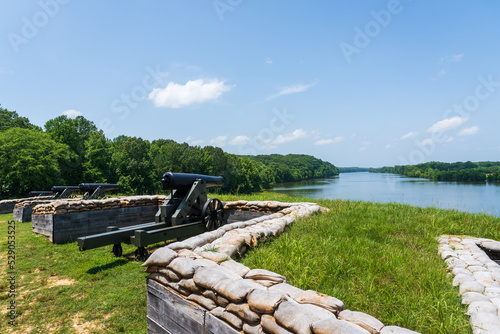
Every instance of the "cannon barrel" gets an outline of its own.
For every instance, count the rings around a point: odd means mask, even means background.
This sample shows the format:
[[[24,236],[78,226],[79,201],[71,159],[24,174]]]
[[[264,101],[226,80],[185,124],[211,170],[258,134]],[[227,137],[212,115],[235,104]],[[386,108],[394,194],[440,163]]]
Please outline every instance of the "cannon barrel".
[[[171,189],[177,189],[190,188],[196,180],[202,180],[206,182],[206,187],[211,187],[222,186],[224,183],[224,178],[221,176],[210,176],[197,174],[179,173],[168,172],[163,175],[161,179],[162,185],[164,190]]]
[[[53,191],[30,191],[29,194],[31,196],[48,195],[53,195]]]
[[[79,188],[79,186],[53,186],[51,189],[53,193],[61,192],[67,189],[72,190],[78,190]]]
[[[120,188],[120,184],[114,184],[94,183],[82,183],[76,188],[79,189],[85,192],[92,192],[99,188],[106,190],[115,190]]]

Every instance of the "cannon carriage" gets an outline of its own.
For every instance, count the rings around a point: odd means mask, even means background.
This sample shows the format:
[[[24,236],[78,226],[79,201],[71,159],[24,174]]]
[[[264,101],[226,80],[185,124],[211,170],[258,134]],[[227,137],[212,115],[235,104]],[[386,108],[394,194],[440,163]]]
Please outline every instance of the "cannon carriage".
[[[171,191],[164,203],[160,206],[153,222],[125,227],[108,226],[107,232],[78,238],[77,242],[80,250],[87,250],[113,244],[112,252],[117,257],[122,255],[122,243],[131,244],[137,247],[135,254],[137,258],[146,258],[148,253],[145,247],[158,242],[182,238],[216,229],[222,225],[224,218],[223,204],[219,199],[207,199],[207,188],[222,186],[225,178],[218,176],[211,176],[196,174],[177,173],[167,172],[162,177],[161,181],[163,189]]]

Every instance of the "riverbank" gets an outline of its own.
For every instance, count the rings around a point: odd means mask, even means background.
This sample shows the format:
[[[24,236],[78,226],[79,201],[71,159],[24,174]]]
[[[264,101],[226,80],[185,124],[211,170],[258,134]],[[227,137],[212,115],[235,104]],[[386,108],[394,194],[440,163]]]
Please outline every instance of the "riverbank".
[[[457,288],[453,288],[451,278],[446,275],[445,265],[437,253],[437,236],[444,234],[480,236],[500,240],[500,232],[497,228],[500,218],[435,209],[426,209],[396,204],[382,204],[337,200],[315,200],[321,205],[329,208],[330,212],[299,220],[284,234],[275,240],[252,251],[241,261],[251,268],[265,268],[284,275],[295,285],[303,289],[311,289],[341,298],[348,308],[367,312],[384,322],[426,333],[470,333],[465,308],[461,306]],[[127,333],[146,333],[146,275],[134,259],[134,246],[123,245],[124,258],[113,258],[109,247],[79,253],[76,243],[55,245],[32,233],[30,223],[16,223],[16,286],[19,333],[81,333],[86,331],[94,333],[122,332]],[[307,201],[312,199],[297,198],[275,193],[263,193],[250,196],[217,196],[224,201],[243,198],[251,200],[274,200],[286,202]],[[0,229],[7,232],[7,221],[12,219],[12,215],[1,215]],[[8,283],[1,282],[1,299],[8,300]],[[7,319],[3,310],[0,331],[7,332]],[[1,233],[0,242],[6,244],[7,234]],[[1,257],[7,264],[7,254],[3,252]]]

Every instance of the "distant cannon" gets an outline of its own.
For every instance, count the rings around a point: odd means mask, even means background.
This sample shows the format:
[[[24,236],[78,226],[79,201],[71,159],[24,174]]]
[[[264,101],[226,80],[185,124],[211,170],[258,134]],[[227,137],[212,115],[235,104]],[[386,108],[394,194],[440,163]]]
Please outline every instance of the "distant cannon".
[[[79,190],[85,193],[83,197],[83,199],[87,199],[91,200],[92,199],[105,198],[105,191],[108,190],[116,190],[120,188],[120,184],[113,184],[93,183],[81,183],[78,187]]]
[[[52,196],[55,194],[51,191],[30,191],[29,194],[31,196]]]
[[[224,182],[224,177],[166,172],[161,179],[163,188],[171,191],[165,202],[161,205],[155,217],[155,222],[120,228],[108,225],[107,232],[78,238],[77,240],[80,250],[86,250],[113,244],[112,252],[117,257],[122,255],[122,248],[121,243],[132,244],[138,247],[135,252],[136,258],[145,258],[148,254],[146,246],[155,243],[193,235],[216,229],[221,226],[224,218],[224,212],[222,202],[217,199],[207,199],[207,187],[223,186]]]
[[[59,199],[70,198],[72,194],[72,191],[76,190],[80,190],[78,186],[53,186],[51,189],[54,194],[53,200],[54,199]]]

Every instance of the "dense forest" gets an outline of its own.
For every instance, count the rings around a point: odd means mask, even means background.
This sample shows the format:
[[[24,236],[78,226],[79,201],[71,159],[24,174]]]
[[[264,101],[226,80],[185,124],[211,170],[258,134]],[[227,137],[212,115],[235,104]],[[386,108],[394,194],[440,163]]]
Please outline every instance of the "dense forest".
[[[157,193],[162,192],[160,178],[167,171],[224,176],[226,182],[221,191],[235,193],[248,193],[270,188],[277,183],[332,176],[338,174],[338,169],[331,163],[306,155],[239,156],[225,152],[220,148],[211,146],[201,147],[166,139],[161,139],[150,141],[135,137],[119,136],[111,140],[90,121],[81,116],[70,118],[63,115],[47,121],[43,129],[30,123],[26,117],[21,117],[15,112],[0,107],[0,199],[11,198],[27,195],[30,190],[48,190],[55,185],[77,185],[82,182],[119,183],[123,193],[136,194]]]
[[[488,161],[482,162],[472,162],[469,161],[465,162],[446,163],[442,162],[430,162],[414,165],[398,165],[393,167],[371,168],[369,172],[388,173],[392,173],[412,177],[427,178],[440,181],[485,181],[496,182],[500,181],[500,162],[492,162]]]
[[[363,172],[368,172],[370,168],[360,167],[338,167],[339,171],[339,173],[346,173]]]

